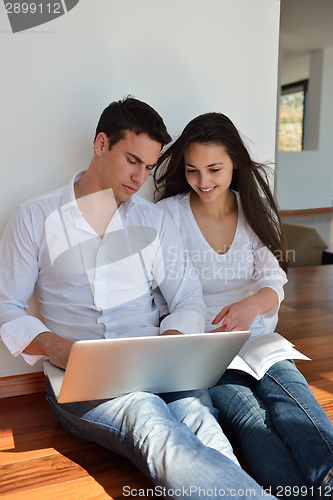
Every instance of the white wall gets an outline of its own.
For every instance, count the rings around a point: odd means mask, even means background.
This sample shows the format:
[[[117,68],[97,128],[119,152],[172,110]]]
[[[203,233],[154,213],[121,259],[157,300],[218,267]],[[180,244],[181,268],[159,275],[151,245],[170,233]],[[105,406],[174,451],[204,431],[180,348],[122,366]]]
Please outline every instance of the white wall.
[[[280,81],[281,85],[285,85],[308,79],[310,72],[310,53],[305,53],[307,54],[287,55],[283,56],[283,63],[281,69]]]
[[[1,143],[0,158],[1,177],[0,190],[0,234],[10,214],[22,200],[65,184],[76,171],[87,167],[92,156],[92,142],[97,121],[102,110],[110,102],[130,93],[154,106],[163,117],[172,136],[177,136],[188,121],[198,114],[209,111],[221,111],[229,116],[248,140],[249,147],[258,161],[274,161],[275,143],[279,13],[280,2],[276,0],[161,0],[80,0],[79,4],[67,14],[49,23],[24,32],[12,34],[3,6],[0,2],[0,56],[1,80],[0,107],[1,111],[0,130]],[[147,197],[151,197],[151,190],[146,189],[143,194]]]
[[[277,156],[276,195],[281,210],[291,210],[324,208],[332,206],[333,158],[332,150],[333,124],[332,118],[333,114],[333,46],[325,49],[313,51],[310,56],[309,99],[309,123],[307,139],[307,150],[300,152],[279,152]]]

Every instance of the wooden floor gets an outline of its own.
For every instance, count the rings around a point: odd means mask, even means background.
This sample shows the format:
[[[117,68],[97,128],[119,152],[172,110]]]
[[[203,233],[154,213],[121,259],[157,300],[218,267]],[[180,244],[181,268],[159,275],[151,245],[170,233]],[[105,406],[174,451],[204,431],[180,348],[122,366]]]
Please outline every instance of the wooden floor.
[[[297,366],[306,378],[317,399],[328,414],[333,424],[333,265],[326,266],[318,266],[298,268],[291,268],[288,273],[289,281],[285,287],[285,299],[280,309],[277,331],[289,340],[294,343],[296,348],[312,359],[312,361],[297,361]]]
[[[123,495],[123,487],[128,485],[131,489],[152,488],[150,481],[126,460],[96,445],[74,437],[65,432],[57,422],[47,404],[44,392],[30,395],[13,397],[0,400],[0,451],[0,496],[7,500],[80,500],[87,499],[96,500],[110,498],[130,498]],[[312,361],[301,361],[297,363],[299,368],[306,377],[317,399],[333,421],[333,266],[319,266],[306,268],[294,268],[290,270],[290,280],[286,287],[286,298],[282,306],[277,331],[293,342],[300,351],[312,358]],[[153,498],[149,495],[144,498]]]

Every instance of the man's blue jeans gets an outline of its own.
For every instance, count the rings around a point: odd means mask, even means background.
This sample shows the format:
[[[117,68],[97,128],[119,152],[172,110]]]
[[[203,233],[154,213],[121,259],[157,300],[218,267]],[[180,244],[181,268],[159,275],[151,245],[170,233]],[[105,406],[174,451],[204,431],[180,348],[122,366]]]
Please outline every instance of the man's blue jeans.
[[[231,459],[225,455],[232,454],[230,446],[213,414],[214,410],[207,391],[192,391],[185,393],[172,393],[163,395],[165,401],[157,395],[144,392],[136,392],[116,399],[62,404],[58,404],[49,383],[47,387],[48,399],[52,409],[63,427],[74,435],[93,441],[128,458],[153,481],[158,490],[158,497],[162,491],[165,498],[200,500],[204,497],[219,499],[228,496],[244,500],[244,496],[263,497],[263,489]]]
[[[243,375],[228,369],[215,387],[209,390],[213,404],[219,411],[219,416],[222,427],[233,434],[240,442],[243,453],[254,476],[265,488],[272,487],[272,494],[290,498],[331,498],[331,489],[333,485],[333,427],[325,412],[317,402],[305,379],[300,373],[291,359],[277,363],[271,367],[262,380],[258,381],[247,375]]]

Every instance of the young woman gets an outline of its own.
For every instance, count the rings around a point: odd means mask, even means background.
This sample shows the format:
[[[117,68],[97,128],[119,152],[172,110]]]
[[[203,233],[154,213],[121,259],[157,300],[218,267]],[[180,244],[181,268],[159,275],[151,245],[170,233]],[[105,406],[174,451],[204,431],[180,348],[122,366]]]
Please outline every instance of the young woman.
[[[209,113],[197,117],[190,122],[179,137],[160,158],[155,174],[156,196],[160,206],[170,213],[183,234],[192,261],[201,281],[208,312],[206,331],[251,330],[251,336],[264,335],[275,330],[279,306],[284,296],[282,287],[286,282],[287,258],[277,207],[269,187],[265,166],[253,161],[236,128],[227,117],[219,113]],[[248,464],[257,481],[279,498],[331,498],[333,482],[333,426],[291,359],[274,364],[259,382],[248,375],[231,370],[227,371],[210,393],[214,405],[218,410],[223,429],[232,433],[239,441]],[[161,315],[167,314],[167,310],[157,295]],[[170,252],[176,253],[171,244]]]

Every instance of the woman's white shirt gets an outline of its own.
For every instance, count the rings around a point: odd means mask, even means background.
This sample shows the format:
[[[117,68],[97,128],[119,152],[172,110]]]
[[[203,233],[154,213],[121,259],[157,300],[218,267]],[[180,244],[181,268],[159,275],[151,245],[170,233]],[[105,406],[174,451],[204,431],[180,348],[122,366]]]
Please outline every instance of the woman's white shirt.
[[[206,326],[207,332],[221,325],[210,325],[217,314],[226,306],[239,301],[265,287],[271,288],[278,294],[279,304],[267,313],[257,317],[250,327],[251,337],[274,331],[278,320],[278,311],[280,304],[284,297],[283,287],[287,280],[286,275],[279,265],[278,261],[271,251],[262,243],[247,223],[242,208],[239,195],[236,191],[238,207],[238,217],[236,233],[230,247],[226,253],[217,253],[207,242],[197,224],[190,206],[190,193],[164,199],[157,204],[170,213],[183,236],[196,273],[200,279],[202,285],[204,299],[208,310]],[[185,259],[185,255],[180,254],[175,246],[170,243],[168,251],[176,263],[177,259]],[[156,301],[160,310],[161,315],[168,311],[159,296]]]

